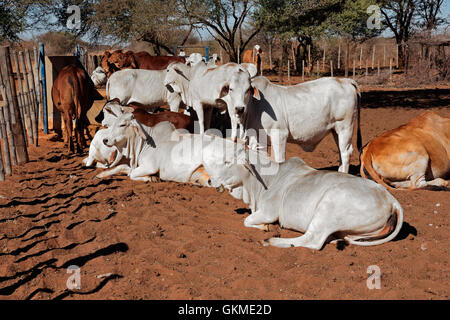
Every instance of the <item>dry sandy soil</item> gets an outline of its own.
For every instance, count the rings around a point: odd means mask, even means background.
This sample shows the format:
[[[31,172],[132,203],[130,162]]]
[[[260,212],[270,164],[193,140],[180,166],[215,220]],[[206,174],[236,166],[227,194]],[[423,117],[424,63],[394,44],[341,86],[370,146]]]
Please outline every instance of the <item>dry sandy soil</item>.
[[[328,244],[320,251],[298,248],[281,249],[261,246],[260,241],[278,234],[282,237],[299,236],[297,232],[280,229],[273,224],[268,232],[243,227],[243,220],[249,213],[246,206],[226,193],[218,193],[214,188],[205,188],[170,182],[149,183],[133,182],[124,176],[101,180],[92,179],[102,169],[83,169],[80,164],[84,156],[67,156],[62,143],[41,139],[40,148],[30,148],[30,163],[13,169],[15,174],[0,184],[0,299],[290,299],[449,299],[450,279],[449,267],[450,243],[449,192],[426,190],[392,192],[405,209],[405,223],[399,236],[392,242],[377,247],[364,247]],[[364,143],[385,131],[400,126],[426,110],[415,101],[402,108],[384,105],[380,108],[363,108],[361,116]],[[313,153],[305,153],[296,145],[288,145],[288,156],[300,156],[313,167],[336,170],[338,163],[338,149],[329,135]],[[377,265],[381,271],[381,290],[369,290],[366,284],[370,265]],[[73,265],[80,267],[81,289],[71,291],[67,289],[68,267]],[[358,173],[358,153],[354,151],[351,172]],[[449,105],[432,109],[450,118]]]

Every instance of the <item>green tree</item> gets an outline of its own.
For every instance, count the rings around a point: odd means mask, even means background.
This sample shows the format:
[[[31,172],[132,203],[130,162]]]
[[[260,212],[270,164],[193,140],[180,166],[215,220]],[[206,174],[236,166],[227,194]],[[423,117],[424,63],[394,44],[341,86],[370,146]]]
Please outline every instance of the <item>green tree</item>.
[[[18,34],[26,30],[27,26],[26,18],[27,12],[31,4],[30,1],[0,0],[0,42],[7,41],[15,41],[19,40]]]
[[[255,0],[180,0],[183,9],[183,13],[193,25],[206,31],[213,37],[229,56],[231,61],[238,62],[238,55],[242,53],[248,44],[255,36],[259,31],[261,27],[255,26],[251,23],[251,16],[255,6]]]

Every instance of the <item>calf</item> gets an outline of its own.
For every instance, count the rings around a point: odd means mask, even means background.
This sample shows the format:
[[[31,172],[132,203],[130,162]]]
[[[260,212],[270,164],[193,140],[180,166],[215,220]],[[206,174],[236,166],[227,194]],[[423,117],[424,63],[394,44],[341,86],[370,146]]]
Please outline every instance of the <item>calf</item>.
[[[54,106],[62,113],[64,120],[66,132],[66,141],[68,145],[69,153],[74,151],[74,146],[72,138],[72,120],[75,120],[75,135],[76,147],[78,152],[86,146],[84,135],[85,129],[89,139],[92,139],[87,128],[89,124],[86,114],[91,107],[94,100],[101,100],[104,98],[98,92],[89,76],[80,63],[68,65],[60,71],[53,84],[52,91],[52,98]]]
[[[361,165],[360,172],[362,177],[367,177],[366,172],[377,182],[388,188],[407,188],[412,189],[430,186],[448,187],[448,181],[444,180],[450,178],[450,119],[441,116],[431,110],[413,119],[408,123],[400,127],[384,133],[370,142],[364,149],[361,156]]]
[[[399,202],[382,186],[369,180],[338,172],[315,170],[298,158],[291,158],[281,164],[271,161],[265,153],[245,149],[244,145],[216,137],[204,136],[204,140],[213,140],[208,144],[203,141],[203,165],[210,176],[210,186],[218,188],[226,188],[234,197],[242,199],[248,204],[252,212],[244,221],[245,226],[267,230],[265,225],[278,221],[281,227],[303,232],[305,234],[297,238],[271,238],[265,243],[278,247],[298,246],[319,250],[330,237],[347,240],[350,244],[368,246],[383,244],[395,238],[400,231],[403,221],[403,210]]]

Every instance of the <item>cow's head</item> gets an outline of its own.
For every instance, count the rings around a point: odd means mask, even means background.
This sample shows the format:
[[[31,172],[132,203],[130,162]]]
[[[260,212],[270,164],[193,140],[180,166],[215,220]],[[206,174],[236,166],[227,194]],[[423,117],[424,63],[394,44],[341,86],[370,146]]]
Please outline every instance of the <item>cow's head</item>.
[[[203,60],[203,58],[201,54],[199,53],[192,53],[185,61],[186,65],[190,66],[194,66],[198,63],[202,62]]]
[[[95,87],[98,87],[106,83],[107,80],[107,76],[105,70],[100,66],[93,71],[93,72],[91,76],[91,80],[93,81]]]
[[[119,98],[114,98],[113,100],[107,101],[101,111],[94,119],[103,126],[107,128],[112,127],[113,125],[121,115],[127,112],[132,112],[133,108],[126,106],[121,105]]]
[[[180,94],[184,103],[186,101],[183,88],[187,85],[182,85],[189,82],[188,74],[189,67],[182,63],[178,62],[170,63],[166,69],[166,73],[164,81],[165,86],[170,93],[176,93]]]
[[[223,85],[219,94],[219,96],[216,100],[217,107],[222,108],[227,108],[230,113],[230,117],[235,116],[239,118],[245,113],[247,104],[248,104],[253,93],[253,88],[251,85],[251,80],[250,75],[246,69],[240,66],[234,73],[231,77],[230,81]]]
[[[126,112],[117,117],[116,121],[110,126],[110,134],[102,140],[106,146],[111,147],[116,146],[119,150],[125,147],[130,138],[134,136],[138,135],[146,139],[146,135],[139,124],[135,119],[131,112]]]
[[[235,198],[242,198],[242,192],[241,188],[245,180],[249,179],[250,176],[254,176],[257,180],[261,182],[262,186],[267,189],[267,188],[264,182],[254,166],[249,161],[248,151],[244,144],[240,143],[235,143],[227,139],[215,138],[214,143],[207,145],[203,150],[203,164],[210,176],[211,181],[210,186],[218,188],[223,188],[229,190]]]
[[[137,69],[137,63],[134,56],[134,52],[130,51],[124,52],[121,50],[115,50],[111,55],[109,59],[109,62],[114,65],[117,69],[122,70],[120,69],[128,68]]]

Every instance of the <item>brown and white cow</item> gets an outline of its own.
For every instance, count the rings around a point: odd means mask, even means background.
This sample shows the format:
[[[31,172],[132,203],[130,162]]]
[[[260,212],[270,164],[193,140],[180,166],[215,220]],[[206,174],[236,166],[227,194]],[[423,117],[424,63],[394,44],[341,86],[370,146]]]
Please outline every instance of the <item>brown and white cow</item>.
[[[362,177],[366,177],[366,171],[377,182],[388,188],[392,187],[413,189],[431,186],[447,187],[450,176],[450,119],[443,117],[431,111],[423,114],[413,119],[408,123],[398,128],[388,131],[371,141],[364,149],[361,156],[361,167],[360,172]]]
[[[89,122],[86,115],[92,105],[94,100],[102,100],[103,98],[95,88],[91,79],[87,73],[79,63],[77,64],[71,64],[66,66],[60,71],[53,84],[52,91],[52,100],[54,105],[63,115],[66,132],[66,142],[68,145],[69,153],[74,151],[74,146],[72,138],[72,120],[76,120],[75,125],[75,136],[77,151],[81,151],[80,144],[83,149],[86,145],[84,134],[85,129],[89,139],[93,140],[87,129]]]

